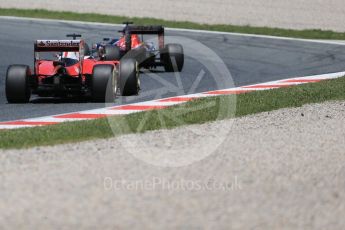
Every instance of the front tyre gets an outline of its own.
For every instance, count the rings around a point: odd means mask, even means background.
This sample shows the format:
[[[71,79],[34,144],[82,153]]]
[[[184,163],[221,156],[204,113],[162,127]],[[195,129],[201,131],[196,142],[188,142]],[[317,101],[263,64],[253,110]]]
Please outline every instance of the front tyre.
[[[92,98],[94,102],[114,102],[116,94],[117,84],[117,80],[115,75],[114,66],[112,65],[97,65],[93,67],[92,84]]]
[[[30,80],[30,69],[28,66],[24,65],[12,65],[8,67],[6,78],[6,82],[5,86],[6,96],[8,103],[28,103],[30,99],[31,95]]]
[[[104,58],[105,61],[117,61],[121,59],[121,52],[119,47],[111,45],[106,45],[104,48],[105,51]]]
[[[167,44],[163,50],[161,50],[161,61],[163,64],[166,72],[181,72],[183,68],[184,64],[184,51],[182,45],[178,44]]]
[[[133,59],[129,59],[125,58],[120,63],[120,91],[122,96],[129,96],[138,95],[139,93],[140,88],[139,71],[138,63],[137,61]]]

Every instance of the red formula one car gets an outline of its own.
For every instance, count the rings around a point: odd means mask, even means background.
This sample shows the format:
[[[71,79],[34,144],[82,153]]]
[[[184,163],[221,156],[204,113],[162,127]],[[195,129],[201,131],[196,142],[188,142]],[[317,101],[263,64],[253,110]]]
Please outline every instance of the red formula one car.
[[[116,95],[130,96],[138,94],[140,89],[139,84],[139,70],[137,62],[133,59],[117,60],[106,60],[98,59],[84,55],[88,53],[84,40],[75,40],[79,35],[74,35],[74,40],[40,40],[36,41],[34,49],[35,56],[33,72],[27,65],[12,65],[8,67],[6,79],[6,96],[9,103],[25,103],[29,102],[31,94],[36,94],[41,97],[60,97],[81,96],[90,97],[93,101],[98,102],[113,101]]]
[[[110,57],[113,59],[121,60],[124,58],[133,58],[138,62],[140,67],[147,69],[156,68],[160,66],[164,67],[166,72],[181,72],[184,65],[184,50],[181,44],[165,44],[165,30],[163,26],[152,25],[146,26],[141,26],[131,25],[133,22],[124,22],[125,26],[123,30],[119,31],[122,35],[120,38],[105,38],[103,42],[97,43],[95,48],[101,53],[103,53],[104,58]],[[159,41],[155,44],[154,40],[145,40],[145,35],[157,35]]]

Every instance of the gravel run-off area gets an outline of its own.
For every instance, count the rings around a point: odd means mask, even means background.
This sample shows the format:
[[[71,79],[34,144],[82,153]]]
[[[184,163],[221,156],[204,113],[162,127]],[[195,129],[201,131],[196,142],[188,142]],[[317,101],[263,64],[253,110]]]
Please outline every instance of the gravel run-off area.
[[[110,0],[87,1],[81,0],[70,0],[49,1],[48,5],[46,0],[0,0],[0,7],[27,8],[31,9],[35,8],[62,11],[85,12],[91,12],[112,15],[118,15],[159,18],[171,20],[199,22],[199,23],[218,24],[248,25],[300,29],[319,29],[319,28],[345,32],[345,9],[343,0],[292,0],[288,1],[284,0],[216,0],[211,1],[205,0],[176,0],[172,1],[168,0],[134,0],[130,1]]]
[[[193,126],[197,132],[186,132],[185,126],[171,131],[161,130],[138,135],[129,135],[116,138],[50,147],[40,147],[27,150],[15,150],[1,151],[0,158],[1,165],[0,170],[1,181],[0,188],[0,229],[52,229],[52,225],[57,229],[345,229],[345,197],[345,102],[329,102],[324,104],[307,105],[300,108],[287,109],[240,118]],[[141,156],[143,149],[126,148],[124,144],[129,140],[133,143],[147,142],[151,145],[150,153],[164,158],[165,152],[187,160],[212,144],[212,138],[219,137],[222,129],[227,129],[226,135],[217,149],[201,160],[182,167],[161,167],[150,164]],[[155,159],[156,162],[164,162],[164,159]],[[174,141],[174,146],[169,145],[169,140]],[[188,148],[185,155],[179,153]],[[199,147],[189,148],[197,143]]]

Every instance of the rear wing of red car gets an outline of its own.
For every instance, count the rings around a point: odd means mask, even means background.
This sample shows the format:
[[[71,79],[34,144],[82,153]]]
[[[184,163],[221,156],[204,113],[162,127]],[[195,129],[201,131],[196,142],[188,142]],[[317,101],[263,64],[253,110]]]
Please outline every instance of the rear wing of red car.
[[[79,73],[83,72],[84,49],[84,40],[37,40],[35,43],[34,47],[35,57],[35,74],[38,73],[36,64],[37,60],[40,60],[40,53],[43,52],[74,52],[79,53]]]
[[[82,52],[80,51],[84,49],[84,41],[82,40],[37,40],[35,43],[34,47],[34,51],[37,52]]]
[[[126,31],[130,34],[145,35],[158,35],[159,44],[160,48],[163,48],[164,46],[164,27],[159,25],[149,26],[143,26],[127,25],[124,30],[123,32],[127,32]]]

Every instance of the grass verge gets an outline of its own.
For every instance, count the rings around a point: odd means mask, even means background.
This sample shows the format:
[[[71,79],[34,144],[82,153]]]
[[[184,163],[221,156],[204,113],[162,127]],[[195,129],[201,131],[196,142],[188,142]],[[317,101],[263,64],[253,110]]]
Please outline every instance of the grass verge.
[[[229,32],[233,32],[251,34],[255,34],[277,36],[311,39],[322,39],[341,40],[345,40],[345,33],[340,33],[331,31],[315,30],[298,30],[284,29],[261,27],[242,26],[226,25],[215,25],[201,24],[183,21],[169,21],[151,18],[124,17],[120,16],[114,16],[90,13],[77,13],[69,12],[51,11],[39,9],[30,10],[18,9],[12,9],[0,8],[0,16],[10,16],[25,17],[51,19],[68,20],[91,22],[113,23],[120,24],[125,21],[133,21],[137,24],[161,24],[167,27],[176,28],[181,28],[205,30]]]
[[[337,79],[325,81],[317,83],[301,85],[293,87],[264,91],[259,91],[245,94],[204,98],[189,102],[185,104],[168,108],[164,110],[145,112],[118,117],[112,117],[110,120],[111,124],[116,124],[110,128],[108,119],[102,119],[87,121],[65,123],[51,126],[4,131],[0,131],[0,149],[19,148],[25,148],[44,145],[50,145],[83,141],[98,138],[109,138],[115,135],[121,135],[131,133],[144,132],[164,128],[171,129],[182,125],[199,124],[217,120],[225,119],[290,107],[298,107],[310,103],[318,103],[330,100],[345,100],[345,93],[344,89],[345,81],[345,77]],[[235,98],[237,102],[236,113],[219,113],[220,109],[224,108],[224,104],[234,100]],[[181,120],[169,119],[165,119],[163,127],[161,122],[162,112],[165,117],[172,118],[180,116]],[[144,119],[149,120],[138,130],[137,128]],[[211,109],[206,105],[211,103],[214,107]],[[179,122],[183,119],[183,123]]]

